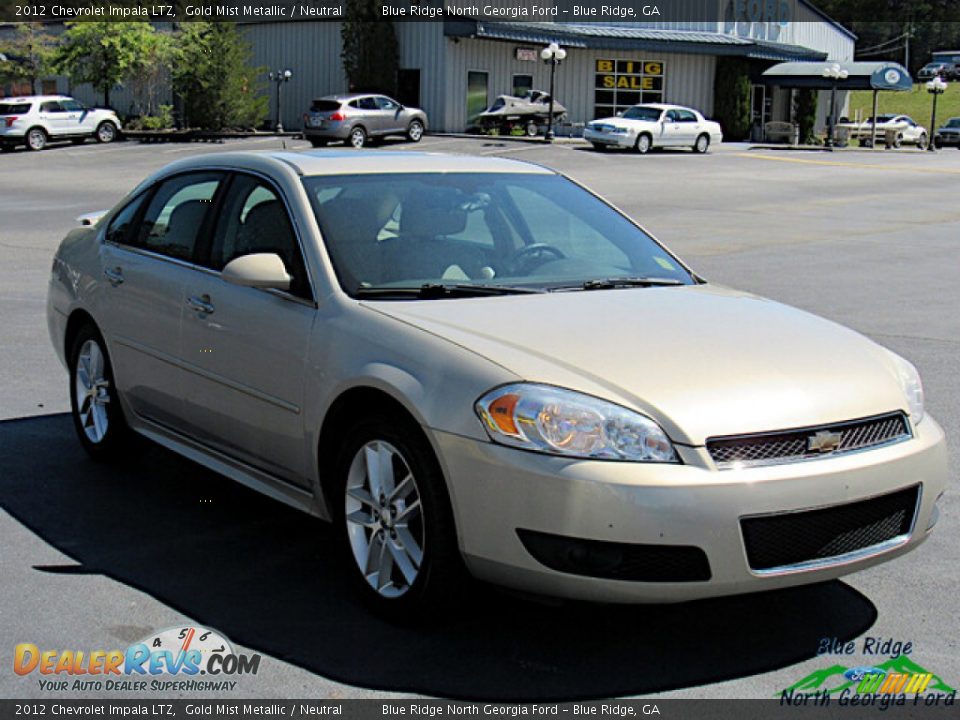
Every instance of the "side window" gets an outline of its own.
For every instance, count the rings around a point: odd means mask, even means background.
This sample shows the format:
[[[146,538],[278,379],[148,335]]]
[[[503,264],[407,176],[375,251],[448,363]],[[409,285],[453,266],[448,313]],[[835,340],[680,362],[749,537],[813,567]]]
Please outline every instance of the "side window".
[[[73,100],[66,100],[61,103],[62,108],[66,112],[77,112],[82,111],[85,109],[83,105],[77,101]]]
[[[399,105],[391,99],[381,96],[376,98],[376,101],[380,109],[386,111],[395,111],[399,109]]]
[[[211,207],[214,196],[222,180],[221,173],[194,173],[175,177],[163,182],[154,194],[144,216],[136,244],[145,249],[178,259],[192,261],[200,233]]]
[[[681,110],[676,112],[680,122],[691,123],[697,122],[697,118],[691,111]]]
[[[669,110],[665,116],[665,121],[670,122],[678,122],[678,116],[675,110]]]
[[[133,225],[138,213],[149,193],[145,192],[129,203],[118,213],[114,217],[110,222],[105,233],[105,239],[110,242],[120,244],[128,244],[131,240],[131,233]]]
[[[40,112],[51,113],[55,113],[64,112],[64,111],[59,102],[53,101],[49,101],[41,104],[40,107]]]
[[[364,97],[358,99],[358,108],[365,110],[378,110],[379,107],[375,98],[371,97]]]
[[[272,186],[255,176],[237,175],[233,180],[222,207],[218,224],[214,237],[208,265],[213,269],[219,271],[234,258],[254,253],[274,253],[280,257],[292,278],[290,293],[305,299],[312,299],[304,261],[293,227],[284,204]]]

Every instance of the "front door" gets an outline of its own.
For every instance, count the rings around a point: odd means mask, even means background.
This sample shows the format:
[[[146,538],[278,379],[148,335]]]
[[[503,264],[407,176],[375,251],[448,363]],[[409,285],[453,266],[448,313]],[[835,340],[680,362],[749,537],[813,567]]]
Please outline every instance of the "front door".
[[[316,310],[298,238],[279,191],[263,179],[250,175],[236,174],[224,199],[210,247],[203,253],[207,271],[194,273],[186,284],[183,298],[182,351],[186,371],[184,375],[185,414],[190,434],[225,453],[280,478],[306,486],[308,455],[304,452],[303,395],[308,351]],[[236,286],[223,280],[219,271],[233,258],[252,253],[277,253],[293,278],[289,293]]]
[[[376,99],[379,107],[383,115],[384,128],[385,132],[394,133],[404,132],[407,129],[403,126],[401,109],[399,104],[391,99],[384,96],[378,96]]]

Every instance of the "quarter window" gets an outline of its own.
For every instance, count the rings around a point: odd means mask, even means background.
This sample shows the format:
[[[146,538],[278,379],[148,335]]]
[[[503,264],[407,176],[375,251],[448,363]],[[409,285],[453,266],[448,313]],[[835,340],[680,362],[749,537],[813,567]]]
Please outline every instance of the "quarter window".
[[[253,176],[237,175],[233,180],[222,206],[220,217],[211,248],[208,265],[217,272],[233,259],[244,255],[260,253],[273,253],[281,258],[291,279],[290,294],[307,299],[312,299],[305,266],[297,238],[284,205],[277,193],[267,182]]]
[[[192,261],[197,243],[209,213],[216,192],[222,180],[222,175],[218,173],[195,173],[172,178],[162,183],[154,194],[146,211],[136,243],[145,249],[178,259]]]

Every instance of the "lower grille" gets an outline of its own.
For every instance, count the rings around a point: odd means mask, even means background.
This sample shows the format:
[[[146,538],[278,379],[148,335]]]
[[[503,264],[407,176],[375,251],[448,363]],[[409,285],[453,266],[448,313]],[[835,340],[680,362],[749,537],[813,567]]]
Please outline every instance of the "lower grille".
[[[740,523],[750,568],[756,571],[771,571],[835,558],[879,545],[894,538],[910,534],[920,493],[920,484],[903,490],[858,502],[799,512],[742,518]]]
[[[711,574],[708,560],[703,550],[692,546],[629,544],[575,538],[519,529],[517,533],[525,548],[538,562],[556,571],[597,578],[646,582],[695,582],[710,580]]]
[[[706,441],[707,449],[719,469],[727,469],[736,466],[750,466],[791,462],[813,459],[855,451],[879,447],[908,439],[912,436],[906,417],[900,412],[885,415],[823,426],[741,436],[711,438]],[[825,447],[819,444],[821,438],[831,443]]]

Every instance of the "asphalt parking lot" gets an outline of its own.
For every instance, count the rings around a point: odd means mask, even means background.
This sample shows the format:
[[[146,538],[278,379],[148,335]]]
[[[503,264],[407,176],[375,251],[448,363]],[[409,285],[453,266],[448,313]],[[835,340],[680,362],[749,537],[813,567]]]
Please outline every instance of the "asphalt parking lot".
[[[382,697],[388,692],[463,698],[556,699],[666,693],[678,697],[769,697],[816,670],[835,664],[877,664],[881,657],[854,657],[814,657],[822,639],[875,637],[913,643],[912,659],[956,688],[960,682],[957,473],[960,456],[960,318],[960,210],[954,190],[960,180],[960,152],[815,153],[753,150],[728,144],[701,156],[683,152],[597,154],[577,144],[546,146],[500,140],[427,137],[416,150],[502,155],[550,165],[594,189],[636,218],[710,281],[738,287],[805,309],[852,327],[910,359],[924,377],[928,412],[942,424],[949,438],[953,476],[938,529],[918,552],[837,582],[792,591],[667,607],[600,608],[581,605],[546,606],[485,589],[472,605],[426,629],[394,627],[365,616],[336,582],[344,570],[329,556],[326,526],[159,450],[146,450],[135,467],[102,468],[86,460],[69,425],[67,379],[49,344],[45,320],[46,283],[53,251],[79,214],[110,207],[151,171],[187,154],[281,147],[280,139],[237,140],[221,144],[70,146],[0,155],[0,384],[0,555],[0,654],[7,669],[15,643],[32,641],[42,647],[111,649],[187,619],[221,630],[242,648],[265,656],[257,676],[245,678],[237,697]],[[0,671],[0,697],[44,696],[35,680]],[[409,149],[409,144],[390,143],[382,151]],[[287,140],[287,147],[305,151],[307,143]]]

